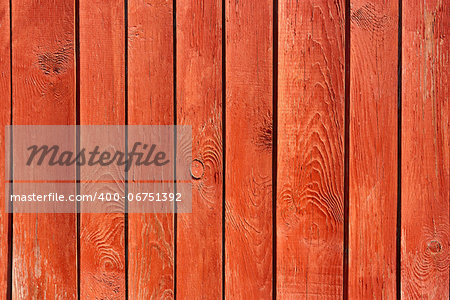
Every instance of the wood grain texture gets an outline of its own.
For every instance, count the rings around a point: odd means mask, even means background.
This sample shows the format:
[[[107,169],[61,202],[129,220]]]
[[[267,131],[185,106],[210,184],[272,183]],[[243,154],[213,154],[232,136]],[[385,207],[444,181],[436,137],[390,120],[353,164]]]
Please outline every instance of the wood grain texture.
[[[166,0],[153,1],[131,0],[128,5],[129,35],[128,42],[129,60],[128,64],[129,80],[128,125],[172,125],[174,120],[173,111],[173,10],[172,1]],[[129,299],[174,299],[174,218],[172,213],[163,214],[159,213],[130,213],[129,218]],[[129,192],[142,192],[140,183],[129,184]]]
[[[349,270],[348,295],[349,299],[359,299],[380,298],[393,299],[396,295],[396,236],[397,190],[397,105],[398,21],[398,1],[379,1],[351,0],[350,73],[350,130],[349,211]]]
[[[192,126],[193,143],[192,184],[193,188],[192,203],[192,214],[178,214],[177,257],[177,296],[181,299],[218,299],[222,297],[222,176],[223,161],[222,140],[222,5],[220,0],[195,1],[191,0],[180,0],[177,5],[177,124]]]
[[[75,123],[75,102],[74,93],[75,89],[74,58],[74,2],[64,0],[56,2],[42,2],[30,0],[13,0],[12,5],[12,46],[13,106],[13,123],[21,125],[69,125]],[[13,299],[74,299],[76,295],[76,221],[75,214],[34,214],[14,214],[13,237]],[[37,179],[41,179],[38,172],[31,170]]]
[[[0,91],[1,98],[0,102],[0,160],[0,299],[7,299],[8,293],[8,268],[10,253],[9,226],[10,222],[9,219],[11,215],[5,212],[6,207],[5,198],[7,186],[5,182],[5,126],[10,125],[11,103],[10,99],[11,93],[11,89],[10,85],[11,81],[10,58],[10,18],[9,1],[3,1],[0,1]]]
[[[421,1],[403,1],[402,13],[403,17],[402,32],[402,141],[402,194],[401,291],[402,299],[449,299],[450,232],[449,215],[449,149],[450,144],[449,133],[449,60],[450,8],[448,2],[431,0]]]
[[[234,0],[226,0],[226,15],[226,135],[225,214],[225,274],[226,278],[225,297],[233,299],[268,299],[272,297],[272,114],[272,55],[273,1],[263,0],[240,1]]]
[[[344,1],[332,1],[324,0],[311,2],[307,1],[280,1],[279,14],[279,36],[278,139],[277,238],[277,296],[283,299],[317,298],[324,299],[342,299],[343,281],[343,237],[344,205],[343,197],[344,181],[344,104],[345,26],[345,8]]]
[[[125,125],[125,40],[124,1],[82,0],[80,4],[79,34],[80,38],[80,121],[81,125]],[[98,214],[90,214],[82,213],[80,219],[80,286],[82,299],[125,299],[125,267],[124,214],[120,213]],[[123,193],[124,189],[124,172],[114,174],[100,174],[99,178],[89,178],[94,179],[106,178],[115,180],[115,184],[103,185],[81,184],[81,194],[85,190],[91,192],[95,190]],[[117,136],[117,140],[125,137]]]

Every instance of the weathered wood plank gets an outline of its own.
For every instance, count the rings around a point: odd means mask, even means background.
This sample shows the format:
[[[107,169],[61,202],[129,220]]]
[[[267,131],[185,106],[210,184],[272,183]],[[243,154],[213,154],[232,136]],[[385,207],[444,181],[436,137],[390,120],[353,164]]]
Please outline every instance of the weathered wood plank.
[[[396,237],[397,191],[397,101],[398,25],[398,0],[382,1],[351,0],[350,53],[350,120],[349,221],[349,254],[348,295],[349,299],[387,298],[392,300],[396,295]]]
[[[225,297],[235,299],[267,299],[272,297],[272,166],[272,55],[273,1],[265,0],[238,1],[227,0],[225,9],[226,13],[226,140],[226,168],[225,181],[226,185],[225,240]]]
[[[5,170],[5,148],[4,144],[5,138],[5,126],[10,125],[11,103],[10,98],[11,94],[10,81],[11,77],[10,62],[10,12],[9,1],[0,1],[0,89],[0,94],[2,98],[0,102],[0,145],[0,203],[0,299],[7,299],[8,294],[8,273],[10,253],[9,228],[11,214],[6,213],[5,200],[6,195]]]
[[[80,40],[80,125],[116,125],[125,124],[125,44],[124,1],[94,1],[84,0],[79,3],[80,7],[79,32]],[[80,279],[81,299],[125,299],[125,265],[124,214],[120,213],[98,214],[88,214],[82,213],[80,219]],[[95,180],[105,178],[114,180],[116,183],[102,184],[81,184],[81,193],[99,191],[120,192],[123,196],[124,186],[124,173],[108,174],[100,174],[98,178],[90,178],[90,174],[84,174],[82,169],[81,178]],[[82,132],[82,144],[85,138]],[[121,139],[126,137],[116,136]]]
[[[223,161],[222,140],[222,5],[220,0],[195,1],[181,0],[177,4],[177,125],[192,125],[193,143],[192,214],[178,214],[177,257],[177,296],[181,299],[218,299],[222,297],[222,172]]]
[[[129,80],[128,125],[172,125],[174,120],[173,111],[173,12],[172,1],[167,0],[150,2],[139,0],[131,0],[128,5],[129,36],[128,40],[129,62],[128,60]],[[174,297],[174,215],[170,213],[166,214],[158,213],[130,213],[129,218],[129,299],[170,299]],[[135,183],[129,185],[129,192],[142,192],[143,185]]]
[[[30,0],[13,0],[12,5],[12,33],[13,123],[21,125],[69,125],[75,123],[74,29],[74,2],[65,0],[56,2],[38,2]],[[12,298],[17,299],[37,299],[41,298],[58,299],[72,299],[76,297],[77,286],[76,277],[76,214],[14,214],[13,237],[13,285]],[[39,176],[38,172],[31,170],[37,179],[47,180]],[[76,191],[74,183],[72,192]]]
[[[449,59],[450,7],[448,2],[432,0],[420,1],[403,1],[402,48],[402,164],[401,168],[402,180],[401,271],[401,294],[403,299],[449,299],[449,272],[450,258],[449,241],[450,237],[449,210],[449,96]]]
[[[313,2],[279,1],[279,38],[278,137],[277,240],[277,296],[283,299],[294,299],[316,297],[323,299],[341,299],[343,290],[343,232],[344,210],[343,192],[344,188],[344,121],[345,5],[344,1],[332,1],[325,0]]]

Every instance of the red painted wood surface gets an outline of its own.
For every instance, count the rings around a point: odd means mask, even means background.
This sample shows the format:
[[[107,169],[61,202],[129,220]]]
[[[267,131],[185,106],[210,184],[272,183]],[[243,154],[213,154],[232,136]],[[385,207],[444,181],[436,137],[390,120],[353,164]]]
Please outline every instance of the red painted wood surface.
[[[277,299],[323,298],[328,299],[394,299],[399,293],[403,299],[449,299],[449,244],[450,159],[448,86],[450,7],[444,0],[402,1],[402,10],[397,0],[279,1],[275,10],[270,0],[203,0],[58,1],[13,0],[0,2],[0,140],[0,299],[74,299],[79,283],[81,299],[199,299],[221,299],[271,299],[275,289]],[[80,124],[169,124],[192,125],[193,135],[192,167],[193,205],[190,214],[128,214],[128,240],[124,213],[81,214],[79,225],[75,214],[14,214],[13,219],[5,211],[4,125],[12,124],[75,124],[78,111]],[[96,184],[81,182],[81,192],[110,191],[125,193],[125,172],[107,172],[86,178],[82,170],[81,179],[102,180]],[[344,246],[344,190],[349,190],[348,244]],[[402,78],[398,78],[398,27],[402,28]],[[272,157],[273,126],[277,126],[277,158]],[[348,186],[344,186],[344,156],[349,158]],[[136,192],[140,184],[131,176],[128,192]],[[273,172],[277,172],[275,204],[272,191]],[[344,268],[344,249],[348,245],[348,268]],[[36,179],[45,180],[35,169],[30,169]],[[79,61],[75,62],[75,45],[79,45]],[[277,91],[277,107],[273,107],[273,90]],[[273,28],[277,28],[277,42],[273,46]],[[74,36],[77,21],[79,25],[79,40]],[[75,183],[65,191],[75,193]],[[278,73],[277,82],[273,77],[274,65]],[[77,63],[80,82],[75,81]],[[125,133],[112,137],[121,141]],[[81,249],[77,266],[77,246]],[[10,67],[10,48],[12,52],[12,71]],[[81,232],[77,243],[77,224]],[[350,138],[347,150],[344,137]],[[21,192],[17,180],[15,192]]]
[[[279,13],[278,116],[277,238],[277,296],[281,299],[297,299],[310,297],[324,299],[342,299],[343,281],[344,180],[344,118],[345,8],[344,1],[324,1],[313,2],[280,1]]]
[[[183,0],[177,2],[177,124],[192,126],[193,143],[192,186],[192,213],[177,215],[177,298],[182,299],[218,299],[222,297],[222,183],[223,162],[222,139],[222,8],[221,1],[215,0],[199,1]]]
[[[10,124],[10,98],[11,94],[10,79],[11,75],[10,64],[10,30],[9,1],[0,1],[0,89],[0,94],[2,98],[0,102],[0,145],[0,207],[0,299],[7,299],[8,293],[8,274],[10,250],[11,250],[9,237],[10,223],[10,215],[5,211],[6,191],[8,188],[5,182],[5,147],[3,142],[5,139],[5,126]]]
[[[402,47],[402,158],[401,172],[402,176],[401,223],[402,250],[401,254],[401,291],[402,299],[449,299],[449,271],[450,259],[449,240],[450,236],[449,211],[449,157],[450,142],[449,135],[449,57],[450,7],[445,1],[414,1],[403,2]]]
[[[225,199],[225,235],[225,297],[235,299],[271,299],[272,289],[272,142],[272,54],[273,2],[266,0],[239,1],[228,0],[225,7],[226,17],[226,129],[226,137],[225,146],[226,150]]]
[[[125,125],[125,44],[124,1],[95,1],[83,0],[79,2],[80,70],[80,125]],[[103,214],[81,214],[80,221],[80,289],[82,299],[125,299],[126,292],[125,283],[125,252],[124,229],[124,214],[120,213]],[[100,174],[98,178],[88,178],[93,180],[112,179],[116,183],[100,184],[81,184],[81,193],[86,190],[93,193],[94,190],[124,193],[124,172],[115,174]],[[81,178],[86,175],[82,173]]]
[[[170,125],[174,122],[173,71],[173,12],[172,1],[152,1],[150,6],[148,1],[134,0],[128,2],[128,49],[129,53],[128,70],[128,125]],[[174,297],[174,215],[170,213],[166,214],[150,214],[130,213],[129,218],[129,289],[128,293],[129,299],[170,299]],[[133,182],[128,185],[130,193],[142,192],[143,185]]]
[[[12,91],[13,95],[12,112],[13,124],[71,125],[75,123],[75,92],[74,35],[75,24],[74,19],[74,1],[38,2],[27,0],[16,0],[11,2],[12,18]],[[14,217],[13,232],[13,262],[12,299],[75,298],[77,289],[76,272],[76,214],[15,213]],[[34,178],[46,180],[36,171],[32,170]],[[20,194],[20,189],[16,187],[14,192]],[[75,191],[75,183],[71,191]]]
[[[398,1],[377,1],[351,0],[350,73],[350,93],[349,206],[349,252],[348,295],[349,299],[387,298],[392,300],[396,295],[396,247],[397,181],[397,85]]]

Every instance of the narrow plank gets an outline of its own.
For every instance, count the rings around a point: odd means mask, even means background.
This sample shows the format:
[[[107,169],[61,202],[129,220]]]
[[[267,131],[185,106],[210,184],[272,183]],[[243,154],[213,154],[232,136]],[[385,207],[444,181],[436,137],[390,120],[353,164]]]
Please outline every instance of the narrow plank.
[[[317,298],[324,299],[341,299],[343,290],[343,276],[344,166],[344,117],[345,95],[344,91],[345,41],[345,2],[324,0],[314,2],[280,1],[279,14],[279,41],[278,136],[277,241],[277,296],[283,299]]]
[[[392,299],[396,297],[396,236],[397,192],[397,102],[398,24],[398,0],[382,1],[351,0],[350,73],[350,118],[349,223],[349,270],[348,295],[349,299],[387,298]]]
[[[272,147],[272,55],[273,1],[265,0],[238,1],[228,0],[225,7],[226,15],[226,138],[225,210],[225,297],[235,299],[267,299],[272,297]]]
[[[124,2],[100,0],[96,1],[83,0],[79,2],[80,12],[79,26],[80,44],[80,121],[81,125],[125,125],[125,43]],[[81,299],[125,299],[126,292],[125,283],[125,262],[124,213],[96,214],[82,213],[80,219],[80,279]],[[109,191],[124,193],[124,174],[116,174],[100,174],[98,179],[104,176],[117,182],[108,186],[81,184],[80,192]],[[82,170],[81,178],[89,174],[84,175]],[[125,137],[117,136],[119,140]],[[83,132],[81,138],[83,140]]]
[[[129,37],[128,41],[129,57],[128,67],[129,73],[129,80],[128,125],[172,125],[174,120],[173,111],[173,12],[172,1],[167,0],[150,2],[141,0],[130,0],[128,6]],[[151,213],[130,213],[129,218],[129,299],[174,299],[174,219],[173,214]],[[129,192],[142,192],[138,183],[129,184]]]
[[[401,294],[403,299],[449,299],[449,276],[450,254],[448,242],[450,238],[449,209],[449,147],[450,143],[449,134],[449,60],[450,6],[444,1],[431,0],[421,1],[403,1],[402,14],[402,136],[402,166],[401,233],[402,237],[401,250]]]
[[[192,214],[179,214],[177,221],[177,296],[181,299],[220,299],[222,295],[222,179],[223,158],[222,143],[222,4],[220,0],[193,1],[189,0],[182,0],[177,3],[177,125],[192,125],[193,144],[192,183],[193,187]]]
[[[0,1],[0,45],[2,45],[0,49],[0,95],[2,95],[2,99],[0,102],[0,121],[1,119],[0,138],[1,143],[0,152],[0,227],[0,299],[7,299],[8,293],[8,272],[10,252],[9,229],[9,221],[10,215],[6,213],[5,206],[6,197],[5,168],[5,149],[4,145],[5,137],[5,126],[10,124],[10,116],[11,110],[10,103],[11,90],[10,83],[10,16],[9,1]]]
[[[13,123],[21,125],[69,125],[75,123],[75,110],[74,41],[74,2],[66,0],[55,2],[38,2],[30,0],[13,0],[12,5],[12,36],[13,116]],[[33,214],[14,214],[13,235],[13,299],[36,299],[40,298],[61,299],[75,299],[77,290],[76,273],[76,214]],[[37,173],[35,178],[46,180]],[[74,183],[72,191],[76,191]]]

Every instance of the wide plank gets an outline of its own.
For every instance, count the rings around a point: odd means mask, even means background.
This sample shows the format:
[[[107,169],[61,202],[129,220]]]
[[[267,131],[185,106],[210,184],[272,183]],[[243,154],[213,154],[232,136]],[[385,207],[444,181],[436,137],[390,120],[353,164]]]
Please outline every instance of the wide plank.
[[[225,4],[226,20],[225,24],[226,38],[226,97],[225,174],[225,297],[233,299],[271,299],[273,291],[272,280],[273,275],[272,226],[272,142],[273,96],[272,92],[273,54],[273,1],[265,0],[251,0],[245,1],[227,0]]]
[[[223,179],[222,120],[222,2],[218,0],[208,0],[202,1],[182,0],[177,2],[177,125],[192,125],[193,146],[192,153],[192,213],[178,214],[177,223],[177,296],[181,299],[220,299],[222,295],[222,189]]]
[[[398,54],[398,0],[382,1],[351,0],[350,18],[350,117],[349,182],[349,226],[348,299],[384,298],[393,300],[396,296],[396,247],[397,203],[397,101],[398,78],[397,74]]]
[[[277,211],[277,296],[281,299],[306,299],[310,297],[324,299],[341,299],[343,291],[344,176],[344,118],[345,94],[344,90],[345,70],[345,1],[322,0],[312,3],[308,1],[279,1],[278,122]]]
[[[80,70],[80,125],[125,125],[125,27],[124,2],[120,0],[116,1],[99,0],[99,1],[82,0],[79,4]],[[82,299],[125,299],[126,291],[124,213],[82,213],[80,217],[80,295]],[[108,192],[123,194],[124,190],[124,172],[109,173],[107,169],[93,177],[90,173],[84,173],[82,168],[80,180],[98,180],[98,182],[88,183],[82,182],[80,188],[81,193]],[[126,135],[105,137],[124,141]],[[89,137],[83,136],[83,127],[81,133],[81,142],[87,141]],[[116,150],[125,151],[125,148]],[[83,202],[80,209],[83,211]],[[109,182],[99,182],[104,180]]]
[[[449,130],[449,63],[450,7],[448,2],[431,0],[421,1],[403,1],[402,12],[402,132],[401,185],[402,191],[401,208],[401,299],[449,299],[450,232],[449,213],[449,181],[449,151],[450,147]]]
[[[64,0],[56,2],[39,2],[31,0],[15,0],[11,2],[12,16],[12,71],[13,83],[12,88],[13,100],[12,107],[13,111],[12,120],[14,125],[75,125],[75,82],[74,1]],[[15,213],[13,228],[13,284],[12,299],[75,299],[77,291],[76,232],[76,214],[36,213]],[[38,169],[30,169],[35,179],[48,180],[40,175]],[[75,192],[75,183],[69,192]],[[20,193],[20,189],[16,187],[13,192]]]
[[[168,0],[154,1],[130,0],[128,4],[128,125],[170,125],[174,123],[173,68],[173,2]],[[129,284],[128,299],[174,299],[174,215],[170,213],[130,213],[128,218]],[[148,192],[145,184],[129,181],[129,193]]]
[[[6,207],[6,191],[8,187],[5,181],[5,148],[4,144],[5,138],[5,126],[10,125],[11,107],[11,81],[10,58],[10,12],[9,1],[0,1],[0,92],[2,98],[0,101],[0,152],[0,299],[5,299],[9,297],[10,291],[8,286],[10,257],[10,229],[10,221],[11,215],[7,213]]]

